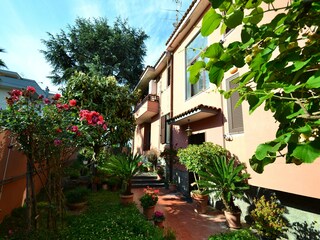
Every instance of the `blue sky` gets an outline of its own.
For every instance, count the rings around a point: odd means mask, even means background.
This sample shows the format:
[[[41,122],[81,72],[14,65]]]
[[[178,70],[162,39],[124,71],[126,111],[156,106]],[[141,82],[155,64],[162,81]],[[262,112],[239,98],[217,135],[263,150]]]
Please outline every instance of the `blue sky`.
[[[45,77],[50,75],[51,67],[45,60],[43,55],[38,50],[45,49],[41,42],[41,39],[48,39],[47,32],[54,34],[59,33],[61,29],[66,30],[68,25],[74,25],[76,17],[91,18],[96,18],[103,17],[108,19],[110,26],[118,16],[128,19],[129,25],[133,27],[140,28],[148,34],[150,38],[146,41],[147,51],[147,55],[145,59],[145,65],[154,65],[162,53],[165,49],[165,43],[169,37],[173,30],[173,22],[175,22],[177,5],[174,0],[27,0],[0,0],[1,17],[2,21],[0,29],[0,48],[4,49],[6,53],[0,55],[0,59],[4,61],[10,71],[18,72],[23,77],[36,80],[43,89],[47,86],[54,92],[58,91],[58,87],[51,84],[50,80]],[[178,9],[183,14],[193,0],[181,0],[182,4]],[[178,17],[181,18],[180,12]]]

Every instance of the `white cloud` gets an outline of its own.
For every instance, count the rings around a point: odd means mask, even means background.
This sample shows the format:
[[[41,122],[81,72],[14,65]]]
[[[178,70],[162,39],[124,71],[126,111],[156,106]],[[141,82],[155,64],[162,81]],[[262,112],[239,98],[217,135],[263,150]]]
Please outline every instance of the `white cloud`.
[[[100,4],[99,5],[99,1],[90,1],[80,0],[82,1],[76,0],[78,1],[74,1],[73,8],[73,10],[74,18],[78,17],[87,18],[98,18],[103,16],[103,10],[104,10]]]

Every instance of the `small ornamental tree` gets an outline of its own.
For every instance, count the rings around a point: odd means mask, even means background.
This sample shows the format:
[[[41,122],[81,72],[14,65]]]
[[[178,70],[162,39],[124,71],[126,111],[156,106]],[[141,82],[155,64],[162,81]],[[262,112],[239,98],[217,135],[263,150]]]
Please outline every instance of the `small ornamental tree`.
[[[250,113],[254,112],[258,107],[264,104],[264,109],[273,113],[273,117],[280,124],[274,140],[259,145],[254,155],[250,160],[250,164],[255,171],[261,173],[265,165],[273,163],[278,156],[286,156],[286,162],[298,164],[305,163],[311,163],[320,156],[320,139],[319,135],[320,113],[319,109],[320,97],[320,55],[319,51],[320,45],[320,1],[305,0],[284,1],[266,0],[244,1],[232,0],[210,0],[212,7],[205,15],[202,23],[201,32],[203,36],[208,36],[219,28],[223,35],[227,29],[241,28],[241,38],[227,45],[220,41],[212,44],[202,53],[202,59],[193,64],[189,69],[191,83],[197,82],[201,71],[208,71],[211,82],[220,87],[225,73],[233,68],[232,73],[245,66],[247,70],[241,70],[242,75],[233,81],[239,85],[229,91],[221,91],[227,99],[236,91],[240,96],[239,105],[244,101],[248,101]],[[264,23],[260,23],[267,12],[275,12],[275,17]]]

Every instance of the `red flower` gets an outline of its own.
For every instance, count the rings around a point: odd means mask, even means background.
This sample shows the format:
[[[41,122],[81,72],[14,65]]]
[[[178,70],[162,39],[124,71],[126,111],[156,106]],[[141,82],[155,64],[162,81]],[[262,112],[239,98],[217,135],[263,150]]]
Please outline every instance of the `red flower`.
[[[67,104],[63,104],[63,108],[66,110],[70,109],[69,108],[69,105]]]
[[[31,86],[27,86],[27,90],[26,88],[27,92],[28,92],[32,94],[34,94],[36,92],[35,88]]]
[[[77,101],[74,99],[73,99],[69,101],[69,105],[73,107],[74,106],[76,106]]]
[[[78,126],[74,126],[76,125],[72,126],[71,126],[70,130],[73,132],[76,132],[74,133],[78,132],[79,128],[78,130]]]
[[[9,95],[13,97],[18,97],[18,98],[22,95],[22,91],[15,89],[13,89],[10,93],[9,91]]]
[[[62,129],[61,128],[57,128],[56,131],[57,133],[61,133],[62,131]]]
[[[45,97],[43,95],[39,95],[38,99],[43,99]]]
[[[51,98],[54,100],[59,100],[61,98],[61,94],[57,93]]]
[[[57,146],[61,144],[63,142],[59,139],[55,139],[54,141],[54,145]]]
[[[47,98],[45,98],[44,101],[45,104],[50,104],[50,100]]]

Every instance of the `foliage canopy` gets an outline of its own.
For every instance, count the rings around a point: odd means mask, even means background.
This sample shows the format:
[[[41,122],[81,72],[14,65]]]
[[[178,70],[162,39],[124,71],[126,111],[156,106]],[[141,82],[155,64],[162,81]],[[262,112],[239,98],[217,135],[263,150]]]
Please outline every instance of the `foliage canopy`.
[[[146,53],[146,48],[144,42],[148,36],[141,30],[130,27],[126,20],[117,19],[112,27],[108,25],[107,19],[102,18],[90,20],[81,18],[77,18],[74,26],[68,25],[68,31],[61,30],[61,32],[55,35],[48,33],[49,39],[47,40],[41,39],[47,50],[41,50],[47,60],[53,67],[51,79],[57,84],[68,81],[75,71],[80,71],[86,73],[92,71],[103,76],[115,76],[120,84],[128,84],[131,89],[136,85],[143,70],[143,58]]]
[[[265,165],[273,163],[278,156],[286,156],[286,162],[299,164],[304,163],[311,163],[320,156],[320,140],[319,135],[320,113],[319,109],[320,77],[320,33],[319,24],[320,2],[311,0],[297,0],[284,2],[272,0],[241,1],[235,0],[210,0],[212,7],[205,15],[202,24],[201,32],[204,36],[208,36],[220,27],[221,33],[225,33],[227,29],[241,28],[241,38],[227,45],[220,42],[214,43],[205,50],[202,55],[203,59],[189,68],[191,78],[190,82],[196,82],[200,71],[208,70],[210,81],[220,87],[225,73],[232,68],[243,68],[248,70],[240,69],[241,75],[233,81],[239,86],[229,91],[220,91],[228,99],[236,90],[240,96],[239,105],[244,101],[248,101],[250,113],[254,112],[259,106],[264,105],[265,111],[271,111],[275,120],[280,123],[274,140],[259,145],[254,155],[249,161],[254,170],[261,173]],[[275,13],[275,17],[271,19],[264,18],[269,11]],[[210,59],[205,61],[204,57]]]

